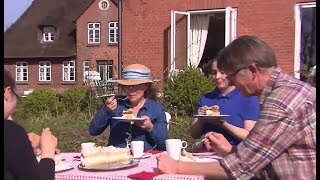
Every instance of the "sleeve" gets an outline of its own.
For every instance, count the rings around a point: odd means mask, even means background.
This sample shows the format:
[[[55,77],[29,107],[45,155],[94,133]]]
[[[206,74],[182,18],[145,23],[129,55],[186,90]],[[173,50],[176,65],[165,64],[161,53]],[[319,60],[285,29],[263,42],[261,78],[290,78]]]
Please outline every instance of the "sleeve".
[[[260,105],[256,96],[251,96],[253,97],[245,97],[247,98],[244,104],[242,114],[242,119],[247,120],[252,120],[257,121],[259,119],[260,111]]]
[[[100,135],[110,124],[111,119],[112,115],[112,113],[106,111],[106,109],[104,105],[102,105],[102,106],[97,113],[90,123],[89,128],[89,134],[93,136]]]
[[[10,132],[5,132],[5,162],[8,162],[8,166],[14,175],[17,176],[17,179],[50,180],[54,180],[55,174],[55,163],[53,159],[46,158],[42,160],[38,163],[33,151],[31,144],[25,131],[22,127],[16,126],[17,127],[10,128]]]
[[[248,137],[239,144],[235,153],[228,155],[220,162],[230,173],[235,179],[246,179],[253,176],[255,173],[263,168],[286,150],[298,137],[298,127],[295,113],[288,113],[287,108],[282,106],[285,104],[281,102],[280,98],[274,98],[271,100],[267,100],[261,112],[260,117]]]
[[[168,139],[169,133],[168,133],[166,117],[165,112],[163,107],[162,105],[159,109],[158,107],[155,113],[157,114],[153,120],[153,124],[154,126],[152,131],[150,132],[149,133],[151,140],[157,145],[156,149],[165,151],[164,150],[166,149],[165,140]]]

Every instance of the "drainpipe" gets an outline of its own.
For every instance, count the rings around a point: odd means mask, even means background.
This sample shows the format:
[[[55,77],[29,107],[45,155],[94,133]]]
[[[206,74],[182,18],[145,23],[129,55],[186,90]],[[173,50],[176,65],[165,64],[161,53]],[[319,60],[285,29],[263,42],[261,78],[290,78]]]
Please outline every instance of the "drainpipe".
[[[122,77],[122,0],[118,0],[118,34],[119,32],[118,37],[118,79],[121,79]]]

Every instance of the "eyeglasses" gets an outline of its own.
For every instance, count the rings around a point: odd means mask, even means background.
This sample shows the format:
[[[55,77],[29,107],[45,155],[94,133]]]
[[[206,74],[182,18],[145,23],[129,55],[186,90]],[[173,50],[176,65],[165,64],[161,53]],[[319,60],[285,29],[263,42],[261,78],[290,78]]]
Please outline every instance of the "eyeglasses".
[[[226,79],[229,81],[231,81],[232,76],[233,77],[242,70],[248,68],[246,67],[242,68],[239,69],[233,73],[226,76]]]
[[[12,89],[11,90],[15,96],[16,96],[18,100],[20,100],[20,96]]]

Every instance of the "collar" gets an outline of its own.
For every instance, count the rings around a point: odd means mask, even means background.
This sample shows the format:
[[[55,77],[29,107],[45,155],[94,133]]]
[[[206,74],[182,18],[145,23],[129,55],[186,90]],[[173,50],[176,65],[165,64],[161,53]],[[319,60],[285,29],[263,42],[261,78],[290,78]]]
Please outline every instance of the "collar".
[[[221,92],[217,87],[215,91],[214,91],[216,95],[220,98],[226,98],[230,99],[231,98],[239,93],[241,92],[236,88],[235,88],[227,94],[224,96],[223,96]]]
[[[282,70],[280,68],[276,68],[272,75],[270,76],[269,81],[268,81],[266,86],[263,90],[261,94],[259,100],[260,98],[259,103],[261,104],[265,101],[266,97],[268,97],[271,93],[278,78],[281,73],[282,75]]]

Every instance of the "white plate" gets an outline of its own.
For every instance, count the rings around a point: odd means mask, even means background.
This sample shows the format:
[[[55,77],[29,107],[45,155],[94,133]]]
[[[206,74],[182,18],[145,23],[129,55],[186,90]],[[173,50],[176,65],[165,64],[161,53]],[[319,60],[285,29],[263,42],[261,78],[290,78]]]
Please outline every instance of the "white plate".
[[[135,118],[131,118],[117,117],[112,117],[112,118],[117,120],[126,122],[137,121],[143,121],[146,119],[142,118],[137,118],[139,117]]]
[[[81,162],[78,166],[78,169],[84,171],[112,171],[116,170],[129,168],[133,167],[138,166],[139,162],[138,160],[131,159],[129,163],[124,163],[126,164],[120,163],[114,163],[106,164],[94,167],[87,168],[82,165]]]
[[[153,155],[150,153],[147,153],[143,154],[144,155],[140,158],[141,157],[135,158],[132,159],[142,159],[149,158]]]
[[[198,118],[213,119],[218,119],[222,117],[227,117],[231,115],[193,115],[193,117]]]
[[[55,166],[55,171],[56,173],[61,172],[63,172],[69,170],[74,169],[74,168],[73,164],[65,162],[60,162],[63,163],[59,166]]]
[[[214,152],[200,152],[196,153],[191,153],[192,155],[197,156],[208,156],[215,155],[218,153]]]

